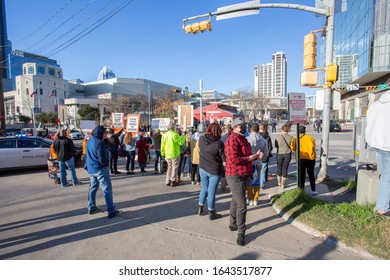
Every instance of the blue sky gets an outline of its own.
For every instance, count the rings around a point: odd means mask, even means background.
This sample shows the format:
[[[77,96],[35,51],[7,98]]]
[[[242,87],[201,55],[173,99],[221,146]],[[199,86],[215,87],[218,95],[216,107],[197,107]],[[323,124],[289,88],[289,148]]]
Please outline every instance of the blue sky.
[[[272,54],[278,51],[285,51],[288,61],[288,92],[304,92],[308,95],[314,94],[314,90],[300,86],[299,80],[303,62],[303,37],[311,31],[321,29],[325,21],[325,17],[317,17],[311,13],[288,9],[261,9],[259,15],[255,15],[218,21],[212,19],[213,31],[195,35],[185,33],[182,29],[182,19],[189,17],[215,11],[219,7],[247,1],[233,0],[179,0],[157,1],[135,0],[95,30],[69,47],[59,52],[55,49],[114,9],[129,0],[5,0],[6,4],[8,37],[13,43],[13,49],[23,50],[47,56],[57,60],[63,69],[65,79],[80,79],[86,82],[95,81],[98,73],[104,65],[109,66],[119,78],[143,78],[182,87],[188,86],[190,91],[199,91],[199,80],[203,78],[204,90],[214,90],[229,94],[233,91],[246,88],[253,89],[253,69],[255,65],[271,62]],[[290,3],[315,6],[315,0],[284,0],[264,1],[260,3]],[[112,3],[95,16],[90,16],[108,3]]]

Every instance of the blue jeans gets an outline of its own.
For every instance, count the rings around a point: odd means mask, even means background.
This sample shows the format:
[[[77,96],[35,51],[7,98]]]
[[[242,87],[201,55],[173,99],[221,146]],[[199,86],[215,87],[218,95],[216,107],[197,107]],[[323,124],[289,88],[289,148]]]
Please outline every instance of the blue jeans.
[[[207,197],[208,210],[211,211],[215,210],[215,200],[216,192],[221,176],[217,175],[214,175],[207,172],[203,169],[199,168],[201,179],[201,189],[199,197],[199,206],[203,206],[205,202]]]
[[[381,212],[386,212],[390,211],[390,152],[382,150],[376,149],[377,152],[379,157],[380,173],[381,174],[379,187],[378,191],[376,204],[375,209]]]
[[[191,159],[190,155],[185,155],[183,159],[182,169],[182,173],[184,173],[185,169],[185,165],[188,159],[188,172],[190,175],[191,171]]]
[[[135,161],[135,151],[125,151],[126,157],[127,158],[126,165],[126,171],[129,171],[130,164],[131,162],[131,171],[134,171]]]
[[[268,162],[263,162],[262,164],[262,168],[260,174],[260,187],[262,190],[265,186],[265,182],[267,181],[268,171]]]
[[[104,194],[108,214],[115,212],[116,209],[113,202],[112,186],[109,171],[109,167],[105,167],[96,173],[90,175],[90,184],[88,196],[88,210],[96,210],[96,193],[100,186]]]
[[[78,184],[78,179],[76,175],[74,159],[74,157],[73,157],[66,161],[59,161],[60,180],[63,187],[67,185],[66,171],[66,167],[68,167],[69,170],[71,175],[73,185]]]
[[[158,166],[161,156],[161,151],[157,149],[155,151],[156,158],[155,156],[155,171],[158,171]]]

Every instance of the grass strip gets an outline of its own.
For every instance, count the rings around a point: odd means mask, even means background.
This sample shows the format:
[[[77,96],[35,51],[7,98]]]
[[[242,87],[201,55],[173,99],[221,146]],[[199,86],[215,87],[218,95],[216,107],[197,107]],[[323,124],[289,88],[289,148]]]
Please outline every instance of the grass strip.
[[[390,259],[390,221],[373,214],[374,204],[360,205],[355,202],[349,203],[335,203],[322,201],[314,198],[308,195],[301,189],[295,189],[286,192],[276,197],[274,202],[277,207],[298,221],[308,225],[344,243],[349,246],[362,249],[374,255],[384,259]]]

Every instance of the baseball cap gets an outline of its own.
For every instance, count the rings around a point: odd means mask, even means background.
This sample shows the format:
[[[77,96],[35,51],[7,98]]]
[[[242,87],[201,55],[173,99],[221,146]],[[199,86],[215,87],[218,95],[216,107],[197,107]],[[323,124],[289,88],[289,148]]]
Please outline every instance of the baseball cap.
[[[234,119],[232,125],[234,127],[240,125],[244,125],[248,123],[246,122],[245,122],[244,118],[240,117],[238,117]]]

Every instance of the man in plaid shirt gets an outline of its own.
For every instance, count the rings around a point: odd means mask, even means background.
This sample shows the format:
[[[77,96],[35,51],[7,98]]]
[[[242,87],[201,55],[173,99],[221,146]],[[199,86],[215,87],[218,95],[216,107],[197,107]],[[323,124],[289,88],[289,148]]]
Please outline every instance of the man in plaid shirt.
[[[260,150],[256,153],[252,155],[252,150],[250,144],[243,134],[246,132],[246,123],[243,118],[235,118],[232,124],[233,128],[233,132],[227,139],[224,146],[226,159],[226,179],[232,193],[232,199],[230,207],[230,222],[229,229],[232,231],[238,231],[237,244],[241,246],[245,245],[245,235],[246,225],[245,227],[247,208],[245,195],[246,193],[246,187],[248,179],[253,173],[252,161],[262,158],[263,154]]]

